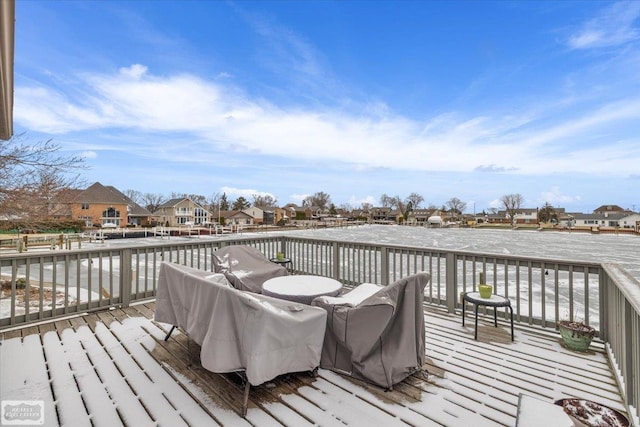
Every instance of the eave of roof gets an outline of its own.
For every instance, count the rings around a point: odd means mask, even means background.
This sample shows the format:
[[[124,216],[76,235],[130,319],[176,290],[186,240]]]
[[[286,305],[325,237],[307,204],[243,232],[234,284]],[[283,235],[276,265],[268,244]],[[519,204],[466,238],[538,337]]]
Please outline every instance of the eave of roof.
[[[15,0],[2,0],[0,3],[0,103],[2,110],[0,113],[0,139],[9,140],[13,135],[13,114],[14,92],[14,56],[15,34]]]

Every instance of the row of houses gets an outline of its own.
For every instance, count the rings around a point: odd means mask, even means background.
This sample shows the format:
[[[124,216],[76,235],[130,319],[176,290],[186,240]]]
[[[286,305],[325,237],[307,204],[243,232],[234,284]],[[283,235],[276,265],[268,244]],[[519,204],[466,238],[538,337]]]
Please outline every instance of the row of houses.
[[[563,228],[615,228],[632,229],[640,232],[640,214],[634,212],[620,207],[616,205],[603,205],[595,209],[592,213],[566,212],[564,208],[553,208],[557,217],[556,222],[557,226]],[[514,216],[516,225],[521,224],[537,224],[540,222],[538,218],[539,210],[536,208],[523,209],[518,209]],[[510,218],[506,211],[499,211],[496,213],[483,216],[475,219],[477,221],[483,221],[489,223],[510,223]]]
[[[297,220],[334,221],[360,220],[375,223],[397,223],[402,222],[407,224],[439,226],[450,224],[482,223],[497,224],[511,222],[505,210],[485,215],[464,215],[439,209],[416,209],[410,212],[406,219],[401,211],[387,207],[375,207],[365,210],[359,209],[348,212],[340,209],[331,211],[310,207],[301,207],[293,204],[265,209],[253,206],[239,211],[231,211],[209,210],[189,198],[175,198],[162,203],[155,212],[150,212],[113,187],[96,182],[84,190],[77,190],[57,211],[57,216],[85,221],[87,227],[97,226],[104,227],[146,226],[158,225],[174,227],[185,226],[210,226],[223,223],[227,225],[248,226],[285,223]],[[578,213],[568,213],[562,208],[555,208],[558,226],[563,227],[616,227],[640,230],[640,214],[634,213],[614,205],[603,205],[590,214]],[[515,216],[515,224],[538,224],[538,209],[523,209],[518,210]]]

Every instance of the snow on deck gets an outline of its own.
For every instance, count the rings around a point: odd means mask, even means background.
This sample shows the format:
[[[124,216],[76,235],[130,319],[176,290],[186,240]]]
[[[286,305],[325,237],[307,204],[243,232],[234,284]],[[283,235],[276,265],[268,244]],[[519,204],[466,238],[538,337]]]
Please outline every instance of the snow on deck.
[[[284,375],[251,390],[247,419],[241,418],[242,387],[238,374],[213,374],[200,367],[198,346],[176,330],[167,342],[162,341],[169,326],[152,322],[154,302],[19,329],[0,334],[0,395],[2,400],[44,400],[45,425],[145,426],[150,425],[185,426],[218,425],[326,425],[330,426],[419,425],[476,426],[515,425],[519,393],[549,402],[566,397],[577,397],[597,401],[625,413],[619,391],[602,345],[593,343],[590,353],[582,354],[563,349],[556,332],[517,326],[515,342],[511,343],[508,323],[501,320],[497,328],[493,327],[492,316],[480,319],[478,341],[473,341],[473,317],[467,319],[466,327],[462,328],[460,313],[450,315],[438,309],[427,308],[425,317],[426,331],[426,367],[429,377],[411,376],[390,391],[321,369],[316,379],[307,373]]]

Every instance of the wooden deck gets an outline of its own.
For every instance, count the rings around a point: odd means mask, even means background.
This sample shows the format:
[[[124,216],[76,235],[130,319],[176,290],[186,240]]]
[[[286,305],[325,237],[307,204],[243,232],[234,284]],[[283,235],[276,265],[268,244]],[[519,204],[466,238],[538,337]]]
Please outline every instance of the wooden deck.
[[[515,342],[511,342],[508,324],[502,321],[495,329],[489,319],[480,319],[479,340],[473,341],[473,319],[469,316],[466,328],[462,328],[460,314],[451,315],[439,309],[427,307],[425,318],[428,378],[410,377],[390,392],[322,369],[316,379],[307,373],[285,375],[251,390],[247,418],[241,418],[242,386],[237,374],[214,374],[203,369],[198,361],[199,347],[176,331],[167,343],[162,340],[169,326],[153,322],[154,303],[150,302],[123,309],[105,311],[0,333],[0,396],[2,400],[44,400],[45,425],[89,426],[146,425],[178,426],[241,425],[354,425],[358,426],[429,425],[464,426],[515,425],[519,392],[551,402],[562,397],[579,397],[597,401],[625,412],[618,388],[602,344],[593,344],[589,353],[579,354],[563,348],[556,333],[516,326]]]

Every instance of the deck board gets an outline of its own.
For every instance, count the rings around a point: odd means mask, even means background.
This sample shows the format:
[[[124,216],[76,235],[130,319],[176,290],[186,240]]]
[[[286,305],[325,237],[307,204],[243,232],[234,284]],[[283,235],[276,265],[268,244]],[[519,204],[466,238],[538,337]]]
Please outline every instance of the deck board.
[[[602,344],[595,342],[587,354],[576,353],[563,348],[556,332],[517,325],[515,342],[511,342],[509,325],[501,316],[496,329],[490,315],[481,317],[477,342],[473,338],[473,317],[462,328],[460,313],[453,315],[429,306],[425,312],[427,377],[417,374],[396,385],[392,392],[321,368],[317,377],[302,373],[284,375],[251,390],[247,419],[241,418],[242,382],[237,374],[216,374],[203,369],[199,360],[199,347],[178,330],[167,341],[163,340],[170,326],[153,322],[154,302],[146,302],[123,309],[105,310],[0,333],[2,399],[21,400],[36,387],[42,390],[37,397],[45,402],[46,425],[145,425],[152,424],[178,426],[221,425],[320,425],[333,426],[356,425],[476,426],[515,425],[519,392],[548,401],[570,396],[595,400],[624,412],[622,400]],[[24,362],[15,355],[31,354]]]

